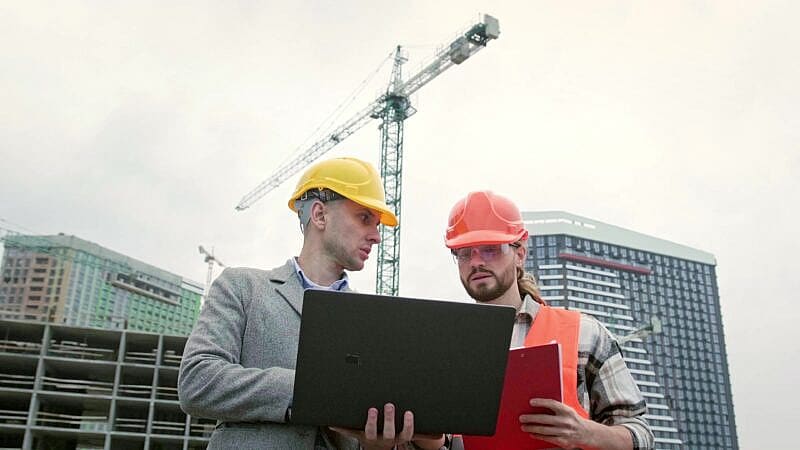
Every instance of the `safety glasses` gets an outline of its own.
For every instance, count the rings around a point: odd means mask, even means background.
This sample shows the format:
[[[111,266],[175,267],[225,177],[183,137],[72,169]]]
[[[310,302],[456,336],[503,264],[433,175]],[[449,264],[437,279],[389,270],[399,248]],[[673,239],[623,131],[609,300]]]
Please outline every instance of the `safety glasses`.
[[[469,247],[465,247],[457,249],[452,249],[451,252],[456,262],[460,264],[470,262],[474,251],[479,253],[481,259],[485,262],[492,262],[504,254],[508,253],[511,247],[516,248],[521,245],[517,243],[511,243],[513,244],[503,243],[505,244],[484,245]]]

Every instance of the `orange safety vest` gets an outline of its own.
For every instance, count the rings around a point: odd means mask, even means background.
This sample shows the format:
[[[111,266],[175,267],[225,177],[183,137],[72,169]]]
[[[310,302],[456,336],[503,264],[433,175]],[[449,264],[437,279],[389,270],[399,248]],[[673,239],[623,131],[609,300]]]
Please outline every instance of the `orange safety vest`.
[[[588,419],[589,415],[578,400],[577,392],[578,349],[580,325],[580,312],[572,311],[541,305],[524,342],[525,347],[548,344],[554,340],[561,345],[562,355],[562,369],[563,403],[571,407],[581,416]]]

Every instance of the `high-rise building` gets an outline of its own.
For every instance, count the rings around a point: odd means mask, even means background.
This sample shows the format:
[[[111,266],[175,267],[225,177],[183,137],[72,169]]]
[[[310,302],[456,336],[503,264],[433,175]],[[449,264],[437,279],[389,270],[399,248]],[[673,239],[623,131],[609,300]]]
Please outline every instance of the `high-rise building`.
[[[526,270],[537,275],[544,299],[551,305],[579,311],[597,317],[615,336],[626,336],[647,325],[654,316],[663,324],[661,333],[622,341],[623,356],[648,404],[648,418],[656,437],[656,449],[738,449],[736,430],[714,258],[710,253],[561,211],[541,212],[524,212],[523,217],[530,232]]]
[[[36,320],[72,325],[116,329],[125,329],[186,335],[190,332],[198,315],[203,289],[202,285],[76,237],[61,234],[52,236],[9,235],[5,237],[5,251],[0,269],[0,318]]]

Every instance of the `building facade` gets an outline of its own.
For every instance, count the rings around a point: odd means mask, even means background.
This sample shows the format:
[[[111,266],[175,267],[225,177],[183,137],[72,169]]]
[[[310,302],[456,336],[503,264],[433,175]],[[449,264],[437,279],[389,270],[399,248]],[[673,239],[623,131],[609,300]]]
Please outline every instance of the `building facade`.
[[[186,341],[185,336],[93,328],[83,328],[32,321],[0,320],[0,448],[31,450],[205,450],[216,421],[188,416],[181,410],[177,395],[177,382],[180,363]]]
[[[61,234],[52,236],[9,235],[4,238],[5,250],[0,268],[0,318],[34,320],[111,329],[125,329],[186,335],[190,332],[198,315],[203,291],[202,285],[79,238]]]
[[[523,217],[530,232],[526,270],[537,275],[544,299],[551,305],[580,311],[596,317],[614,334],[621,337],[645,327],[655,317],[663,324],[661,333],[628,340],[621,345],[626,362],[648,403],[648,419],[656,437],[656,449],[738,449],[736,429],[716,274],[716,259],[709,253],[562,211],[524,212]]]

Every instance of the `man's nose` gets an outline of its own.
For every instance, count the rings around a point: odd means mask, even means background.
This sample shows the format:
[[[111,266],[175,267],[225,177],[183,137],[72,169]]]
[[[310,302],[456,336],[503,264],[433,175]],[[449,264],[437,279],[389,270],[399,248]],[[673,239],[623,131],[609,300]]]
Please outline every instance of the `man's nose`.
[[[381,242],[381,238],[380,231],[379,229],[380,225],[377,225],[367,237],[367,240],[373,244],[378,244]]]
[[[469,262],[471,266],[481,266],[485,265],[485,261],[482,257],[480,252],[478,248],[471,248],[470,253]]]

